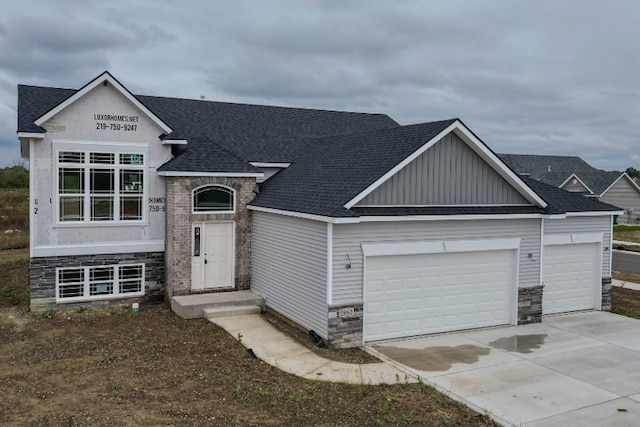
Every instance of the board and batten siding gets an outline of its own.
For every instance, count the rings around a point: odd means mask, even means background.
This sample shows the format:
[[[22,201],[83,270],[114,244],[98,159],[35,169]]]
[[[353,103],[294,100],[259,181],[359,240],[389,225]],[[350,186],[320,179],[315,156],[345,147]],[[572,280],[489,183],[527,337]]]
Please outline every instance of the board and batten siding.
[[[611,216],[587,216],[583,217],[570,217],[563,219],[544,219],[544,233],[545,237],[549,235],[557,234],[588,233],[603,233],[602,258],[602,269],[603,275],[610,273],[611,253],[610,243],[611,241]]]
[[[537,219],[522,219],[518,220],[487,220],[371,222],[356,224],[335,224],[333,230],[333,304],[343,304],[363,302],[363,256],[361,243],[406,242],[448,240],[480,240],[504,238],[520,238],[519,269],[518,285],[522,287],[540,284],[540,253],[541,221]],[[350,260],[351,268],[346,267]]]
[[[265,298],[267,307],[271,308],[307,329],[313,330],[323,337],[327,338],[327,321],[328,317],[326,278],[327,274],[327,227],[326,223],[287,216],[265,213],[254,211],[252,226],[252,275],[251,288],[253,292]]]
[[[458,137],[454,133],[450,133],[398,172],[358,203],[357,206],[414,205],[441,205],[524,204],[529,205],[530,203]]]
[[[640,193],[625,177],[621,177],[600,199],[601,201],[618,207],[622,210],[629,208],[633,208],[633,212],[630,216],[626,213],[619,215],[618,221],[622,223],[638,223],[637,218],[640,218]]]

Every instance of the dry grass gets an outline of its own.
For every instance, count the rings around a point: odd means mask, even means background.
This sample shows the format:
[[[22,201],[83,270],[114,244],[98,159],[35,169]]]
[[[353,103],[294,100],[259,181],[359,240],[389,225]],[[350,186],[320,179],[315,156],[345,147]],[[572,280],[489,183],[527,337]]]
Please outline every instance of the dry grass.
[[[26,248],[29,244],[29,212],[28,189],[0,189],[0,250]]]
[[[632,242],[640,243],[640,226],[628,225],[615,225],[613,229],[613,240]]]

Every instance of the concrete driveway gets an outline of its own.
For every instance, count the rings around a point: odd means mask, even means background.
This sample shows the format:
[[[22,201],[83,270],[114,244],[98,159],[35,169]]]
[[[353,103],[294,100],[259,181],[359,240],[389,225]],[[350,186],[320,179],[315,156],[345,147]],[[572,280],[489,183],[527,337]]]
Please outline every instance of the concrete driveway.
[[[541,324],[492,328],[385,342],[367,346],[371,351],[392,362],[409,374],[479,411],[487,413],[502,425],[553,426],[579,425],[584,426],[640,426],[640,321],[605,312],[580,312],[565,315],[547,316]]]

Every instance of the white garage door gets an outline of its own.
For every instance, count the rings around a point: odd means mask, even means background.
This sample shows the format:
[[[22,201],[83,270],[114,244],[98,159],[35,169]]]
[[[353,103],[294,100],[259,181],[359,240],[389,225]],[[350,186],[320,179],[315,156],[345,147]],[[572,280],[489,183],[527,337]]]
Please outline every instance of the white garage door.
[[[543,293],[543,314],[550,314],[595,308],[596,297],[599,292],[599,281],[600,259],[597,243],[587,243],[584,244],[545,245],[544,252],[543,281],[544,286]]]
[[[510,323],[516,280],[516,250],[497,250],[495,251],[444,253],[411,255],[370,256],[366,258],[364,313],[364,340],[369,341],[505,324]]]

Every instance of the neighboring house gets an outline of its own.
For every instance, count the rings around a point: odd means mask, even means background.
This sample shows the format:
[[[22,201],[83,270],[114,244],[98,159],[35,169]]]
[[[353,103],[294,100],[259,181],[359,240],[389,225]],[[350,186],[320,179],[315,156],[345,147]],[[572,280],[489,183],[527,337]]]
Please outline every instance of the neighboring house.
[[[578,157],[574,156],[521,155],[515,154],[499,154],[502,160],[518,173],[565,190],[582,194],[621,208],[625,212],[616,219],[624,223],[640,223],[640,187],[627,173],[616,171],[605,171],[594,168]]]
[[[194,294],[250,290],[264,298],[266,306],[330,341],[334,347],[347,347],[382,339],[488,326],[539,322],[543,314],[610,307],[611,221],[620,209],[517,175],[458,119],[402,126],[385,115],[260,106],[133,95],[106,71],[79,90],[19,86],[18,132],[23,154],[30,161],[31,245],[31,297],[34,310],[61,304],[101,304]]]

